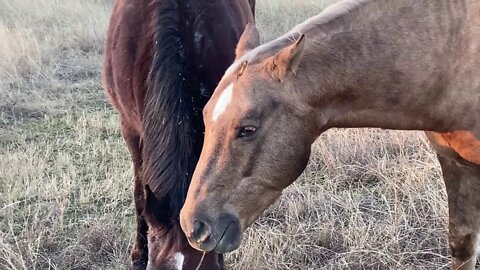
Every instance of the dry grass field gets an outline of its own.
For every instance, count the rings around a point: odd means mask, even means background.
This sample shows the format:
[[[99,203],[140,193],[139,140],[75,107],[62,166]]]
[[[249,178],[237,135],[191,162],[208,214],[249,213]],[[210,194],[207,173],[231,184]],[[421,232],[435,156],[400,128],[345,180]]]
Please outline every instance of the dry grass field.
[[[129,156],[119,133],[117,116],[103,95],[100,80],[103,40],[113,0],[0,0],[0,269],[123,269],[127,267],[134,228],[132,193],[132,172]],[[446,269],[450,266],[447,245],[447,215],[446,194],[436,158],[422,133],[356,129],[352,130],[331,130],[322,135],[315,144],[310,164],[300,179],[285,191],[281,199],[248,231],[241,249],[226,256],[230,269]],[[258,25],[264,40],[271,39],[334,1],[328,0],[258,0]]]

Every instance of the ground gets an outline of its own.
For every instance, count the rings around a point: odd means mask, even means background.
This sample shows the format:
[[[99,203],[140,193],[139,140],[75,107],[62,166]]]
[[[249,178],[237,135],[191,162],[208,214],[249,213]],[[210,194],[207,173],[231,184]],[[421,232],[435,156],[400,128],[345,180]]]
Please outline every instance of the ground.
[[[100,76],[104,37],[112,4],[112,0],[0,0],[0,269],[123,269],[129,264],[129,251],[133,239],[134,223],[132,196],[132,168],[128,154],[119,132],[117,115],[103,95]],[[436,157],[422,133],[378,130],[331,130],[322,135],[315,144],[310,164],[299,180],[285,191],[281,199],[264,214],[247,232],[241,249],[226,256],[229,269],[445,269],[449,267],[447,243],[447,214],[446,195]],[[317,13],[334,0],[258,0],[257,23],[264,41],[273,38],[309,16]]]

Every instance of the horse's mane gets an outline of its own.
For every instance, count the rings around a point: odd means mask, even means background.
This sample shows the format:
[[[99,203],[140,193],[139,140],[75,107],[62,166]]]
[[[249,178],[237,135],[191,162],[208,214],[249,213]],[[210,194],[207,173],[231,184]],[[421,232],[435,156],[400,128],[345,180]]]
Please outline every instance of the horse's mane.
[[[202,144],[202,125],[198,115],[194,113],[195,103],[195,95],[198,95],[197,87],[192,79],[182,42],[180,28],[179,1],[169,0],[154,0],[151,5],[153,12],[153,58],[147,84],[142,122],[144,128],[142,137],[143,161],[143,184],[148,185],[155,197],[145,202],[155,204],[153,213],[147,213],[150,219],[154,218],[156,224],[168,230],[178,222],[179,211],[183,205],[191,177],[198,158],[198,154]],[[148,206],[144,209],[153,209]]]
[[[261,61],[266,58],[273,55],[286,46],[299,38],[303,34],[315,29],[315,28],[326,27],[333,28],[332,24],[335,24],[337,19],[345,15],[350,15],[361,7],[368,3],[373,2],[372,0],[344,0],[331,5],[318,14],[297,25],[286,33],[275,39],[261,45],[248,52],[229,67],[227,71],[225,72],[226,76],[237,70],[241,63],[246,61],[249,63],[255,63]]]

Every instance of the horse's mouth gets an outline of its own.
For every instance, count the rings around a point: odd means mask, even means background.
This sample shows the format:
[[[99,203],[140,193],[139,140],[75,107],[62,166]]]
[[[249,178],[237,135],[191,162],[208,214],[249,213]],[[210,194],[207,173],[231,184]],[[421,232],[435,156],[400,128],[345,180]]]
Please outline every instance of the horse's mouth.
[[[242,236],[242,232],[239,219],[235,216],[227,213],[223,213],[216,219],[212,222],[207,222],[208,218],[204,218],[205,221],[200,220],[199,217],[193,216],[192,218],[194,221],[190,228],[188,219],[183,219],[182,228],[184,231],[191,232],[185,234],[190,246],[197,250],[204,252],[209,252],[224,253],[232,251],[236,249],[240,246]]]
[[[221,253],[225,253],[230,252],[236,249],[240,246],[242,233],[239,226],[238,222],[232,221],[230,222],[229,222],[218,241],[216,245],[213,249],[214,252]]]

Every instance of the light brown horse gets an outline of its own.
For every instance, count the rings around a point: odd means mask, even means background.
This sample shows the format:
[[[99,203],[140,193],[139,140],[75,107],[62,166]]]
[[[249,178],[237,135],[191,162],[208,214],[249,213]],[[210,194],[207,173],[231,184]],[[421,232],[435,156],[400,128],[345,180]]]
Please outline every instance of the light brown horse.
[[[190,247],[179,225],[179,213],[185,199],[189,183],[203,143],[202,109],[211,95],[222,75],[235,58],[235,48],[246,24],[253,21],[255,0],[208,0],[117,0],[110,21],[105,48],[104,82],[105,92],[119,113],[123,137],[130,151],[134,167],[134,199],[136,210],[137,231],[132,250],[132,261],[134,270],[168,270],[172,269],[194,270],[202,259],[201,270],[216,270],[224,268],[222,255],[213,252],[206,255]]]
[[[447,188],[450,220],[449,243],[453,260],[451,269],[473,269],[475,265],[480,227],[480,0],[346,0],[336,4],[275,40],[258,47],[258,36],[254,28],[247,28],[240,40],[236,61],[227,71],[204,110],[206,131],[204,144],[181,215],[181,225],[193,247],[207,251],[228,252],[239,247],[242,233],[303,171],[309,158],[311,145],[322,132],[333,127],[373,127],[404,130],[425,130],[438,154]]]

